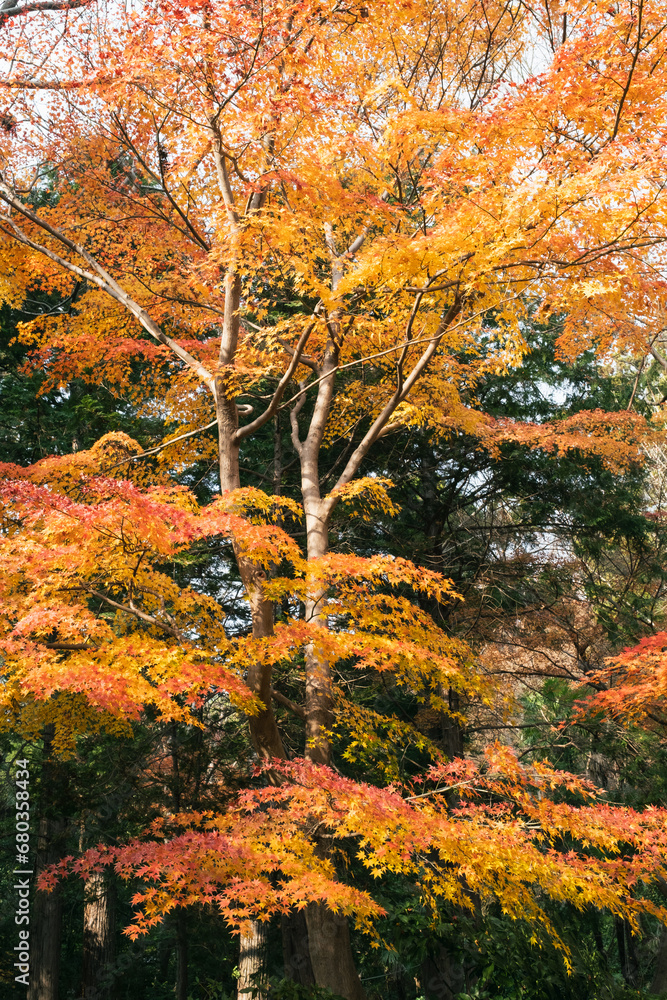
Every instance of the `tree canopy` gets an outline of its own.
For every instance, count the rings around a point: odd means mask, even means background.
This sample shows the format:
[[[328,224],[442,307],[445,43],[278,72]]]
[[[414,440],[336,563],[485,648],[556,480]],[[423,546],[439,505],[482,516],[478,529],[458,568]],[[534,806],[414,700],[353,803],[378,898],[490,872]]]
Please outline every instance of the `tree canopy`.
[[[664,802],[604,793],[622,785],[614,740],[631,731],[660,759],[664,670],[664,506],[659,468],[664,442],[665,143],[667,11],[663,3],[390,2],[379,4],[205,0],[151,0],[138,4],[41,0],[3,5],[0,15],[4,57],[0,122],[0,290],[4,315],[1,381],[10,412],[44,415],[13,431],[0,469],[2,716],[10,756],[26,740],[41,768],[39,899],[74,871],[98,900],[108,896],[108,869],[135,887],[127,933],[135,938],[175,920],[178,1000],[187,998],[187,913],[212,914],[240,938],[239,993],[265,986],[267,930],[281,920],[287,980],[356,1000],[364,996],[347,917],[378,952],[398,953],[386,929],[397,895],[413,900],[434,941],[439,921],[521,920],[529,947],[555,946],[574,975],[577,961],[562,925],[565,910],[587,919],[602,963],[601,914],[616,930],[622,976],[632,986],[634,938],[667,919]],[[61,818],[85,748],[114,745],[142,747],[132,780],[146,800],[144,828],[129,809],[125,830],[90,843],[84,802],[67,807],[83,828],[76,848]],[[57,996],[57,976],[44,952],[35,962],[30,999]],[[110,964],[108,949],[84,944],[84,969]],[[42,928],[61,919],[42,902]]]

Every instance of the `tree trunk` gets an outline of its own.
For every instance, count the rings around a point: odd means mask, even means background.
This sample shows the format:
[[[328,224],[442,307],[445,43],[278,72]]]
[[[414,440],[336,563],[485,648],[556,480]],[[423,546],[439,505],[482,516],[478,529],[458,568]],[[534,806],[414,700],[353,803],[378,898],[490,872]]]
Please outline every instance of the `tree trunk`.
[[[334,501],[321,498],[318,458],[330,409],[339,354],[340,330],[339,317],[332,315],[327,322],[330,335],[325,352],[317,396],[306,440],[302,442],[299,436],[298,407],[291,411],[292,440],[300,460],[302,493],[306,523],[308,560],[315,560],[325,555],[328,549],[328,524]],[[347,919],[336,915],[323,904],[310,903],[305,910],[305,918],[310,965],[316,984],[327,988],[349,1000],[363,1000],[364,992],[356,969],[351,946]],[[331,763],[330,732],[333,720],[333,692],[330,661],[315,639],[305,647],[306,688],[305,692],[306,734],[305,756],[315,764],[327,765]],[[306,620],[324,630],[329,626],[322,608],[323,591],[316,590],[308,595],[306,602]],[[285,955],[286,967],[291,956]]]
[[[628,986],[633,987],[637,985],[638,972],[635,949],[630,927],[628,922],[620,918],[615,918],[615,927],[619,957],[620,964],[623,977]]]
[[[263,702],[261,710],[248,718],[251,741],[260,760],[285,759],[285,752],[273,709],[271,692],[272,670],[270,665],[252,661],[247,666],[247,686]],[[221,494],[240,488],[239,445],[234,435],[238,427],[238,410],[234,399],[228,396],[223,374],[216,379],[215,388],[216,415],[218,422],[219,469]],[[268,934],[268,922],[252,921],[250,933],[240,935],[238,1000],[264,996],[260,987],[267,977],[266,965]],[[234,539],[233,546],[239,573],[250,604],[253,637],[260,638],[272,636],[274,629],[274,605],[263,598],[263,586],[267,576],[266,570],[247,557],[241,541]],[[225,280],[225,313],[219,360],[221,367],[233,364],[239,332],[239,315],[241,284],[238,276],[229,271]],[[273,480],[280,476],[280,455],[277,450]],[[276,434],[279,450],[280,436],[279,421],[276,417]],[[268,780],[278,784],[278,776],[269,772]],[[184,1000],[188,992],[186,985],[182,995]]]
[[[37,891],[34,897],[30,921],[30,981],[26,1000],[58,1000],[62,923],[62,901],[60,884],[50,892]],[[50,757],[56,727],[50,723],[44,730],[44,760],[41,779],[40,810],[35,867],[35,878],[46,868],[60,860],[64,853],[63,846],[65,824],[63,818],[58,813],[62,809],[66,780],[66,776],[61,766]]]
[[[421,964],[420,971],[420,991],[427,1000],[453,1000],[466,989],[466,971],[461,962],[453,958],[445,945],[441,944],[437,950],[427,956]]]
[[[186,914],[184,908],[178,908],[175,915],[176,929],[176,973],[175,994],[176,1000],[187,1000],[188,996],[188,944]]]
[[[27,1000],[58,1000],[62,922],[62,902],[60,886],[56,886],[51,892],[37,891],[33,902],[30,931],[30,981]],[[63,854],[60,842],[64,828],[63,820],[41,817],[39,827],[37,858],[35,869],[36,875],[52,864],[60,860]]]
[[[444,752],[450,760],[463,756],[463,730],[459,720],[445,712],[441,712],[441,736]],[[455,713],[460,712],[460,697],[458,692],[450,687],[447,692],[442,689],[442,694],[447,700],[451,711]]]
[[[354,965],[347,921],[336,916],[324,906],[312,904],[306,910],[310,963],[316,983],[351,1000],[362,1000],[364,994]],[[334,336],[327,346],[323,371],[330,376],[321,382],[307,441],[297,448],[301,461],[302,481],[307,527],[309,558],[316,558],[327,551],[329,510],[321,504],[317,458],[329,411],[338,356],[338,349]],[[238,426],[238,413],[234,401],[227,396],[223,368],[232,362],[238,337],[238,311],[240,303],[240,284],[230,272],[226,279],[225,315],[220,355],[221,374],[216,377],[216,409],[219,433],[219,462],[221,491],[233,490],[240,485],[237,439],[233,435]],[[328,734],[333,716],[331,666],[312,643],[306,650],[306,756],[317,763],[330,764],[331,750]],[[264,709],[249,719],[251,736],[258,755],[264,759],[284,759],[285,752],[272,708],[270,666],[251,662],[248,666],[247,685],[262,701]],[[273,635],[274,605],[263,597],[264,572],[244,555],[242,543],[236,542],[234,546],[240,575],[250,602],[253,636],[260,638]],[[248,969],[253,967],[255,947],[251,940],[247,948],[241,941],[243,987],[239,981],[239,994],[248,990]],[[312,595],[306,609],[313,621],[319,617],[319,595]],[[280,781],[275,774],[270,780]]]
[[[312,902],[306,907],[305,914],[308,936],[310,960],[315,980],[318,986],[328,988],[334,993],[351,1000],[365,1000],[365,994],[356,967],[351,946],[348,918],[334,913],[327,906]]]
[[[315,985],[315,978],[311,964],[306,917],[304,910],[295,910],[282,916],[281,923],[284,967],[284,977],[301,985],[308,986]]]
[[[247,685],[263,703],[263,709],[248,719],[252,741],[260,759],[285,758],[284,749],[272,707],[271,684],[272,671],[270,665],[251,662],[248,666]],[[238,413],[235,402],[227,396],[223,378],[219,377],[216,382],[216,414],[218,419],[220,488],[222,493],[238,489],[240,485],[239,446],[233,436],[238,427]],[[250,603],[253,637],[264,638],[273,634],[274,616],[273,603],[264,599],[262,591],[267,574],[263,568],[246,556],[241,541],[234,540],[233,545],[240,576]],[[221,364],[229,364],[233,356],[238,335],[238,322],[236,317],[236,326],[223,339],[221,350]],[[240,299],[240,287],[232,283],[234,302],[233,316],[237,315]]]
[[[248,664],[246,682],[251,691],[261,700],[263,707],[259,712],[249,717],[250,734],[257,753],[261,760],[284,759],[285,753],[278,725],[273,711],[271,690],[272,682],[272,665],[250,660]],[[241,549],[235,544],[235,549],[239,571],[250,603],[253,638],[265,638],[274,634],[274,603],[264,599],[262,591],[266,576],[264,571],[244,555]],[[275,775],[271,780],[276,781]]]
[[[103,873],[92,873],[86,880],[85,887],[83,926],[83,967],[81,996],[89,1000],[112,1000],[114,991],[110,967],[115,957],[115,895],[113,887],[109,885]]]
[[[238,1000],[263,1000],[266,995],[267,973],[267,957],[269,925],[267,921],[252,921],[249,931],[241,934],[239,961]]]
[[[656,966],[651,986],[651,993],[657,996],[667,996],[667,927],[663,927],[660,935],[656,960]],[[654,884],[664,899],[667,899],[667,881],[660,879]]]
[[[356,967],[351,945],[348,920],[344,916],[334,914],[325,904],[311,903],[304,909],[310,962],[316,984],[350,1000],[364,1000],[365,995]],[[333,693],[330,662],[318,647],[316,639],[305,650],[306,672],[306,757],[317,764],[330,765],[332,750],[329,735],[333,720]],[[316,559],[326,554],[328,547],[328,512],[321,503],[309,503],[305,492],[308,539],[308,559]],[[322,592],[310,594],[306,604],[306,618],[312,622],[327,628],[326,618],[321,609]]]
[[[318,646],[316,639],[305,648],[306,674],[306,747],[305,751],[306,757],[316,763],[327,765],[331,764],[331,745],[329,735],[333,721],[333,693],[330,664],[327,657]],[[308,560],[315,560],[324,556],[328,549],[328,511],[319,499],[312,500],[304,487],[304,502],[306,517]],[[318,626],[324,631],[328,626],[327,619],[322,609],[323,590],[315,590],[306,600],[306,619],[312,624]]]
[[[656,960],[656,966],[650,988],[650,993],[660,997],[667,996],[667,928],[663,927],[660,935]]]

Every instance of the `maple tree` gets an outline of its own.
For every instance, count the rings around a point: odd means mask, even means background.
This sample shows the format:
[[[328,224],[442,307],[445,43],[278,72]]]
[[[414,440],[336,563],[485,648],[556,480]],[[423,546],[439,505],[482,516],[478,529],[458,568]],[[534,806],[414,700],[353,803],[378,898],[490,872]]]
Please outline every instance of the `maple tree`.
[[[275,637],[228,639],[219,628],[216,646],[211,628],[223,615],[198,594],[176,591],[155,565],[203,531],[246,533],[255,552],[276,560],[279,544],[305,575],[313,570],[288,537],[274,527],[245,522],[224,503],[200,512],[183,490],[160,486],[147,494],[132,484],[84,474],[133,444],[122,437],[104,441],[90,453],[46,460],[30,468],[4,467],[7,535],[3,551],[7,636],[3,644],[14,686],[6,688],[6,704],[25,716],[12,722],[17,731],[37,733],[44,720],[66,716],[58,736],[71,741],[81,718],[84,732],[97,723],[114,729],[125,714],[154,703],[166,718],[181,717],[189,708],[172,700],[179,691],[194,699],[203,684],[218,683],[249,702],[250,695],[226,668],[210,663],[211,654],[242,664],[251,656],[279,660],[304,644],[313,626],[299,617],[277,629]],[[435,809],[427,792],[423,808],[402,807],[402,799],[330,775],[328,787],[322,773],[292,772],[290,782],[240,800],[240,822],[231,811],[212,821],[196,816],[174,817],[176,828],[157,853],[154,840],[85,858],[91,872],[101,860],[114,860],[124,874],[160,875],[158,885],[144,895],[148,925],[179,902],[214,901],[239,928],[248,914],[265,913],[310,899],[324,898],[361,916],[379,912],[372,901],[333,878],[330,862],[315,855],[300,819],[316,823],[318,814],[342,837],[362,836],[363,855],[374,870],[420,871],[419,851],[438,843],[434,830],[443,822],[439,851],[446,862],[434,884],[432,867],[424,888],[433,895],[466,900],[466,891],[497,891],[500,872],[505,872],[507,891],[499,893],[504,905],[526,914],[535,903],[521,876],[532,836],[539,841],[529,870],[540,869],[538,884],[556,897],[586,901],[586,884],[599,902],[603,885],[611,879],[609,905],[617,906],[619,884],[656,873],[655,839],[661,829],[662,814],[636,819],[637,833],[631,835],[627,810],[558,808],[546,820],[550,801],[540,794],[535,802],[521,787],[532,779],[503,751],[488,758],[499,777],[487,787],[529,818],[513,820],[517,844],[508,849],[509,820],[500,821],[496,806]],[[443,600],[449,588],[435,573],[415,575],[408,564],[380,558],[353,561],[328,558],[320,571],[333,589],[329,599],[348,625],[341,640],[331,640],[330,657],[357,655],[359,664],[389,670],[410,690],[421,690],[428,672],[449,685],[467,682],[450,657],[463,647],[441,636],[449,660],[434,661],[438,630],[429,621],[424,632],[415,613],[401,623],[405,602],[358,585],[382,577],[384,584],[410,582],[426,594]],[[540,867],[540,840],[550,828],[552,838],[568,833],[574,821],[577,835],[613,852],[599,870],[590,861],[553,856]],[[440,783],[440,797],[450,785],[484,789],[488,781],[474,768],[439,766],[429,776]],[[91,583],[103,574],[107,595],[96,588],[92,595],[118,612],[113,630],[87,606]],[[298,577],[272,579],[267,593],[306,595],[310,582]],[[466,857],[474,844],[475,862],[463,881],[451,869],[457,839],[462,836]],[[25,699],[29,691],[41,697],[57,690],[87,692],[87,703],[72,697],[48,702]],[[536,780],[586,791],[587,786],[538,768]],[[617,862],[612,858],[620,840],[637,848],[634,858]],[[209,663],[199,663],[181,647],[204,642]],[[235,503],[255,510],[263,497],[242,490]],[[374,619],[378,605],[393,615],[395,624],[377,629]],[[157,594],[152,616],[134,602],[149,593]],[[283,875],[279,888],[264,870],[269,861]],[[260,807],[258,829],[247,818],[254,799]],[[149,626],[152,637],[139,635],[131,620]],[[181,649],[165,646],[164,633],[178,639]],[[179,835],[178,823],[196,824],[194,831]],[[392,633],[406,628],[399,651]],[[644,904],[630,896],[631,915]],[[226,843],[235,870],[225,868]],[[475,675],[466,684],[474,691]],[[549,921],[538,909],[536,919]]]
[[[35,735],[46,720],[68,719],[56,729],[62,744],[94,726],[118,726],[117,712],[157,708],[165,719],[184,719],[212,686],[231,692],[247,710],[256,752],[267,761],[286,757],[272,702],[285,705],[305,723],[305,755],[312,764],[330,765],[332,733],[340,718],[359,734],[373,726],[371,713],[335,706],[334,667],[341,660],[393,677],[441,712],[443,687],[478,693],[482,685],[466,648],[444,633],[404,595],[415,588],[439,603],[457,600],[445,579],[385,556],[371,560],[328,552],[328,529],[335,508],[392,511],[385,483],[362,472],[378,440],[414,427],[441,436],[464,431],[494,453],[509,441],[560,453],[586,450],[618,469],[635,460],[652,429],[637,415],[589,413],[548,425],[493,421],[474,398],[483,377],[522,363],[529,317],[565,316],[561,353],[653,350],[664,319],[653,303],[663,290],[664,196],[664,7],[659,3],[547,5],[540,13],[512,3],[341,5],[196,1],[107,10],[102,3],[13,5],[2,24],[8,58],[0,152],[3,297],[18,306],[29,288],[47,289],[68,304],[23,323],[19,334],[53,387],[79,376],[131,393],[175,423],[174,442],[151,467],[131,440],[116,437],[72,458],[5,469],[6,535],[5,645],[16,726]],[[190,588],[179,588],[159,567],[195,541],[221,535],[230,540],[249,603],[253,635],[228,635],[218,603]],[[287,411],[299,467],[307,559],[277,522],[299,515],[295,502],[241,489],[240,451]],[[192,496],[169,483],[166,466],[208,454],[194,431],[215,421],[221,498],[200,510]],[[330,862],[301,840],[299,857],[281,859],[308,872],[307,895],[286,895],[281,904],[324,901],[364,914],[365,903],[330,875]],[[326,955],[327,910],[311,906],[307,911],[316,979],[352,997],[360,988],[350,961]],[[304,706],[275,690],[272,672],[304,653]],[[295,792],[274,762],[270,797]],[[632,879],[646,870],[641,827]],[[615,851],[614,816],[608,814],[606,846]],[[112,628],[93,602],[117,612]],[[581,839],[593,837],[580,810]],[[339,953],[350,952],[339,924]]]
[[[64,711],[68,721],[58,735],[71,739],[76,733],[76,701],[36,702],[24,699],[28,691],[42,697],[59,689],[86,692],[96,720],[113,728],[116,719],[152,702],[166,719],[188,711],[172,701],[174,693],[185,692],[192,700],[205,678],[243,697],[243,686],[222,666],[196,667],[191,656],[137,634],[123,619],[136,619],[176,638],[181,623],[180,647],[184,647],[186,622],[192,644],[194,627],[201,628],[209,652],[244,661],[250,656],[286,657],[294,645],[302,646],[313,626],[299,618],[270,639],[250,637],[229,644],[222,634],[214,647],[210,621],[195,627],[209,603],[187,592],[175,595],[150,563],[165,556],[165,545],[177,546],[195,535],[200,517],[211,531],[241,531],[238,516],[219,509],[194,516],[184,492],[160,488],[148,496],[129,484],[81,475],[99,452],[43,462],[28,470],[7,469],[7,544],[2,548],[7,581],[4,605],[11,630],[2,645],[17,689],[6,689],[6,702],[28,716],[13,725],[24,733]],[[322,773],[294,772],[289,783],[240,800],[240,824],[231,811],[212,822],[212,832],[174,835],[158,850],[153,840],[110,852],[122,873],[159,874],[162,887],[146,891],[148,924],[180,901],[218,902],[232,923],[242,927],[248,915],[323,897],[361,917],[379,912],[369,900],[332,877],[330,863],[316,855],[302,827],[303,817],[315,822],[319,816],[342,837],[362,836],[362,854],[375,871],[422,868],[414,853],[439,844],[434,832],[442,822],[440,853],[446,862],[435,882],[428,868],[425,889],[434,894],[466,899],[465,886],[452,868],[457,838],[463,837],[466,881],[473,892],[498,891],[499,874],[504,871],[508,889],[500,894],[504,905],[524,914],[536,905],[521,883],[530,838],[562,835],[574,827],[577,835],[613,853],[598,871],[591,860],[545,858],[537,883],[557,897],[587,901],[586,883],[598,901],[612,871],[608,905],[618,907],[619,881],[647,877],[656,870],[655,839],[661,829],[662,814],[637,819],[637,833],[631,832],[627,810],[561,808],[521,789],[531,778],[503,751],[488,758],[499,777],[488,786],[540,822],[536,835],[525,820],[514,819],[517,847],[508,848],[509,820],[498,822],[497,807],[434,810],[427,792],[422,808],[405,807],[401,798]],[[442,637],[451,658],[434,662],[438,631],[432,623],[420,634],[414,613],[407,624],[413,643],[412,651],[402,635],[403,666],[388,627],[372,632],[372,591],[359,588],[346,565],[343,575],[329,559],[324,567],[349,626],[338,655],[357,654],[361,665],[390,668],[410,688],[422,685],[426,668],[449,684],[465,682],[451,659],[455,643]],[[367,582],[380,573],[388,583],[409,581],[440,598],[446,585],[434,575],[414,577],[408,565],[377,559],[357,562]],[[98,577],[102,567],[111,596],[105,602],[119,611],[113,632],[86,607],[86,576]],[[474,767],[439,765],[426,776],[436,780],[440,797],[450,786],[485,789],[488,781]],[[282,540],[276,529],[249,524],[247,530],[255,551]],[[151,618],[134,603],[138,595],[156,591],[171,600]],[[581,782],[538,768],[536,780],[587,792]],[[616,862],[612,857],[620,840],[638,848],[634,858]],[[279,888],[258,875],[269,863],[283,874]],[[258,813],[259,830],[247,818],[254,798],[269,805]],[[405,604],[381,594],[381,601],[396,618]],[[148,528],[141,548],[130,526],[138,522]],[[90,505],[68,496],[74,488],[95,497]],[[47,476],[52,486],[47,496],[34,480]],[[64,474],[62,492],[53,491],[58,466]],[[542,853],[538,846],[528,870],[539,870]],[[84,703],[78,705],[86,729],[92,725]],[[121,586],[132,593],[124,605],[117,596]],[[226,842],[231,850],[232,871],[225,868]],[[85,861],[93,866],[101,860],[95,851]],[[62,604],[64,592],[83,595]],[[299,559],[286,535],[281,543]],[[17,567],[18,541],[25,560]],[[413,661],[425,645],[424,663]],[[642,907],[642,901],[632,900],[631,913]],[[150,658],[157,653],[159,662],[155,673]],[[198,822],[197,815],[173,822]],[[298,593],[299,579],[287,582]],[[468,872],[473,845],[476,861]],[[100,546],[91,545],[91,529]],[[274,578],[272,588],[287,584]],[[56,621],[59,635],[51,641]],[[99,682],[109,677],[110,689]]]

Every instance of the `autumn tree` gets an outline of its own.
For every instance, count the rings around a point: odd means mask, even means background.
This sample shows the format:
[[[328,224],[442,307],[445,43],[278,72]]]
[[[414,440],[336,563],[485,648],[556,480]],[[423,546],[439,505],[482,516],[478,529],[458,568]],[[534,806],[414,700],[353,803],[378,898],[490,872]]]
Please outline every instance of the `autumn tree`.
[[[76,300],[73,310],[35,317],[20,334],[56,386],[78,374],[128,389],[132,362],[142,360],[155,403],[181,423],[173,449],[191,449],[199,426],[216,421],[222,506],[190,516],[177,493],[164,500],[93,482],[75,516],[96,528],[129,504],[139,538],[146,527],[156,554],[185,543],[189,533],[227,531],[250,605],[256,650],[278,646],[274,602],[296,600],[305,608],[305,625],[291,621],[290,649],[304,654],[305,756],[314,764],[329,765],[334,708],[333,665],[342,656],[369,656],[368,647],[331,635],[330,591],[378,648],[378,619],[365,614],[353,586],[417,585],[414,570],[336,560],[327,555],[329,523],[336,506],[361,498],[389,507],[382,484],[359,476],[376,442],[413,426],[478,435],[489,448],[513,438],[561,448],[580,445],[624,461],[647,431],[643,420],[595,415],[547,428],[492,424],[474,395],[481,377],[522,363],[528,316],[566,316],[558,350],[572,358],[588,348],[648,351],[662,328],[659,299],[664,235],[664,11],[659,4],[548,4],[543,12],[508,3],[351,5],[231,3],[195,0],[108,11],[102,3],[13,5],[1,25],[8,55],[1,147],[4,298],[17,305],[35,284]],[[241,484],[240,451],[287,409],[299,468],[309,567],[303,568],[286,540],[249,530],[248,502],[230,499]],[[101,579],[91,573],[93,542],[72,585],[187,648],[191,633],[160,601],[176,595],[167,582],[137,584],[128,566]],[[315,979],[350,997],[360,995],[343,925],[317,904],[305,911]],[[254,654],[247,659],[251,733],[261,759],[285,758],[273,707],[273,656]],[[40,484],[55,479],[65,491],[61,468],[41,467],[10,497],[33,526],[36,507],[52,502]],[[173,712],[168,694],[141,684],[131,641],[124,641],[125,697]],[[64,678],[94,701],[99,696],[86,673],[98,654],[56,648]],[[189,651],[169,653],[168,692],[190,693],[204,677]],[[386,658],[399,658],[410,627],[417,629],[422,650],[434,651],[406,612],[405,631],[384,637]],[[206,655],[229,638],[199,597],[183,598],[212,624]],[[79,609],[54,641],[61,646],[80,632]],[[46,670],[26,683],[39,696],[50,691]],[[86,636],[111,642],[111,634],[87,617]],[[282,583],[280,561],[290,556],[297,578]],[[83,473],[110,468],[103,450]],[[323,490],[320,465],[325,458],[335,472]],[[128,464],[138,450],[128,442],[116,461]],[[154,632],[140,655],[157,650]],[[232,671],[224,680],[242,696]],[[49,508],[55,521],[73,512]],[[170,531],[154,535],[161,516]],[[41,197],[56,174],[52,198]]]

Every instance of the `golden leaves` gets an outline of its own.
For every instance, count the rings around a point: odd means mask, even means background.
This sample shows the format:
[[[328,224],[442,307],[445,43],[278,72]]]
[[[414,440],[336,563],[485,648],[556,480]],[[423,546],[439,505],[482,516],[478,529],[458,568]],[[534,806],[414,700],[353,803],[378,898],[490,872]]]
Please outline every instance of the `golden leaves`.
[[[366,522],[371,522],[378,512],[393,517],[400,513],[400,508],[395,505],[390,498],[387,489],[393,485],[390,479],[370,476],[353,480],[344,486],[336,488],[331,495],[337,497],[339,502],[349,515],[359,518]]]
[[[250,919],[302,907],[311,900],[325,900],[334,910],[354,914],[360,928],[369,931],[382,909],[369,895],[339,881],[329,860],[318,857],[309,834],[314,826],[325,826],[334,843],[352,843],[359,862],[377,879],[394,872],[416,880],[425,903],[434,907],[443,898],[474,910],[474,896],[497,901],[504,913],[550,932],[567,960],[568,950],[549,920],[544,897],[582,909],[593,904],[636,923],[642,911],[667,919],[666,911],[634,895],[635,881],[658,877],[665,872],[664,810],[650,810],[643,814],[597,802],[578,808],[554,801],[548,793],[565,789],[591,796],[593,791],[587,783],[542,764],[524,768],[510,749],[497,744],[490,747],[482,766],[458,760],[433,767],[426,778],[433,788],[415,795],[406,787],[377,788],[302,761],[266,765],[283,776],[279,785],[242,792],[224,815],[182,814],[157,823],[147,839],[112,848],[96,848],[77,860],[64,859],[57,872],[86,873],[111,863],[123,878],[139,877],[144,884],[134,900],[141,908],[130,934],[143,933],[175,905],[200,902],[216,905],[231,928],[241,931]],[[42,878],[42,886],[53,883],[55,871]],[[570,850],[560,848],[563,838],[574,845]],[[449,806],[448,791],[457,792]]]

